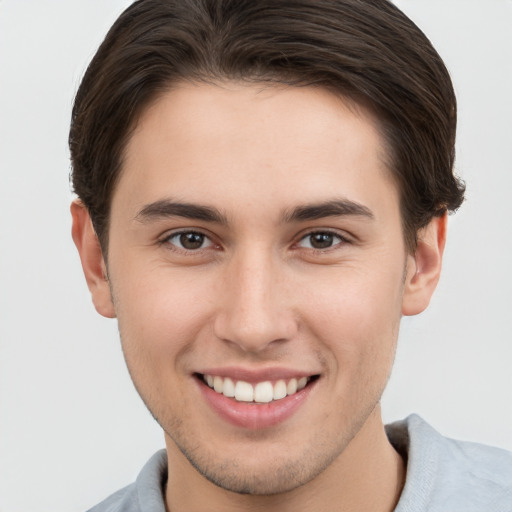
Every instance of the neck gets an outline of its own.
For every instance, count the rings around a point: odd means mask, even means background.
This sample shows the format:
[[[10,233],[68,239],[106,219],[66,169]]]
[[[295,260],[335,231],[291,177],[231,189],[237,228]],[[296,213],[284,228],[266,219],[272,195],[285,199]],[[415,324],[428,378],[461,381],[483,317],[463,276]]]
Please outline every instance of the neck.
[[[369,510],[376,512],[392,512],[396,506],[405,481],[405,465],[403,460],[390,444],[385,432],[380,413],[378,405],[361,429],[344,450],[324,471],[311,481],[295,489],[284,493],[266,496],[237,494],[218,487],[198,473],[170,439],[166,439],[168,456],[169,472],[166,494],[167,511],[178,512],[205,510],[215,510],[245,512],[264,510],[268,512],[309,512],[313,510],[317,512],[365,512]]]

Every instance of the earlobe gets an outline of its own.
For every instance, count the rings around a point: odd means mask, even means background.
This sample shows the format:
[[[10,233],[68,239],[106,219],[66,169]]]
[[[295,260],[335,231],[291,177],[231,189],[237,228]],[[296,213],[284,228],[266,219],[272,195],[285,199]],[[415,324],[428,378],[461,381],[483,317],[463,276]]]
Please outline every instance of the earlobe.
[[[112,319],[116,316],[106,271],[106,267],[101,248],[98,238],[95,232],[87,209],[80,200],[76,200],[71,203],[72,225],[72,236],[79,253],[86,281],[92,297],[93,303],[96,309],[101,315]]]
[[[427,226],[418,232],[418,244],[415,253],[408,256],[407,272],[402,303],[402,314],[408,316],[419,314],[427,308],[439,280],[441,271],[443,254],[446,240],[447,214],[433,218]]]

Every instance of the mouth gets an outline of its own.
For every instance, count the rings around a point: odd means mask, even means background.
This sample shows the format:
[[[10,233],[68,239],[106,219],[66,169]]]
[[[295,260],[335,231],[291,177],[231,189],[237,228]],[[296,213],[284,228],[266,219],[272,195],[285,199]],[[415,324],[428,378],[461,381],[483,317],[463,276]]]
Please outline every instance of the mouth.
[[[258,430],[265,430],[282,424],[303,407],[311,393],[320,379],[320,375],[294,374],[286,370],[270,370],[266,372],[253,372],[235,369],[224,369],[217,371],[208,371],[204,373],[195,373],[194,377],[202,396],[216,416],[236,427],[253,431]]]
[[[217,393],[238,402],[260,404],[267,404],[273,402],[279,401],[296,394],[318,378],[318,375],[295,377],[284,379],[279,379],[274,381],[268,380],[252,383],[242,380],[236,380],[229,377],[224,377],[216,375],[204,374],[198,374],[198,377],[211,389]]]

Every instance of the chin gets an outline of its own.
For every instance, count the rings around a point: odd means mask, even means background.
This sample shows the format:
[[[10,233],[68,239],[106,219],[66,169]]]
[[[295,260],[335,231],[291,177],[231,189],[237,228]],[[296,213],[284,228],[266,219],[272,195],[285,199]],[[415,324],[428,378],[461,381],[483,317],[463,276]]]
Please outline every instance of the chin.
[[[275,467],[269,470],[267,467],[258,469],[254,468],[240,467],[239,463],[229,463],[230,468],[225,465],[219,466],[200,467],[192,461],[190,461],[201,475],[215,485],[223,489],[234,493],[246,495],[265,496],[286,493],[308,482],[322,470],[316,471],[314,475],[307,475],[295,464],[283,464],[279,467]],[[308,473],[311,473],[311,468],[308,468]]]
[[[220,456],[218,451],[206,453],[197,445],[192,451],[178,446],[181,452],[200,475],[218,487],[231,492],[243,495],[266,496],[289,492],[313,480],[327,469],[343,450],[347,442],[340,443],[335,446],[324,441],[313,446],[309,443],[304,444],[302,450],[293,451],[293,447],[289,446],[284,451],[282,447],[269,447],[263,449],[256,446],[251,450],[237,450],[233,453]]]

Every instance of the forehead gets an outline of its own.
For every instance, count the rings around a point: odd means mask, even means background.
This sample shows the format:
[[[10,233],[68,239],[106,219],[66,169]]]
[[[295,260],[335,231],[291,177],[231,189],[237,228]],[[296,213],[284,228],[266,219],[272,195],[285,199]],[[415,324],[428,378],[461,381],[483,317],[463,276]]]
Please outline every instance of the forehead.
[[[395,198],[396,188],[384,163],[385,155],[382,138],[373,117],[363,108],[341,98],[322,88],[277,86],[227,82],[218,84],[180,84],[158,98],[143,114],[127,145],[120,179],[113,198],[113,208],[120,198],[137,206],[169,196],[204,203],[218,199],[224,201],[224,208],[239,206],[240,197],[246,201],[279,200],[282,207],[293,207],[293,202],[308,202],[325,199],[326,194],[340,196],[351,195],[352,200],[362,202],[378,181]]]

